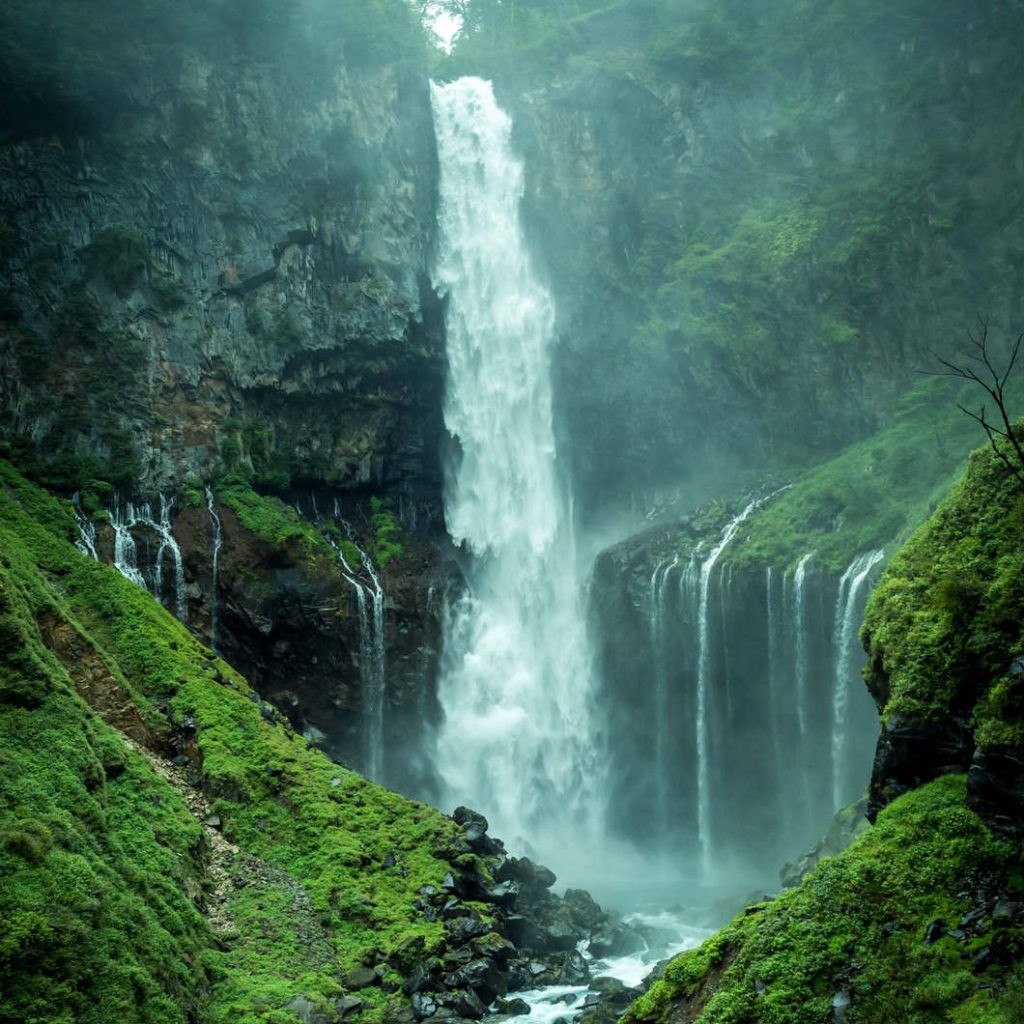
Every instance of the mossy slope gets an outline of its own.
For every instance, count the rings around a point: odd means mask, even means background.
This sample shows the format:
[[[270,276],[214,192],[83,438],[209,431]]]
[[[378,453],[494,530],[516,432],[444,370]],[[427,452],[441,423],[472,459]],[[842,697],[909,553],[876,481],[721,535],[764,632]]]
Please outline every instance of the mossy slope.
[[[875,434],[801,474],[791,487],[750,518],[750,527],[741,532],[727,557],[734,562],[754,561],[779,566],[791,566],[809,552],[815,552],[815,563],[841,573],[858,554],[904,541],[961,475],[966,457],[983,437],[976,424],[957,409],[957,402],[973,407],[980,393],[932,377],[906,393],[891,423]],[[1011,381],[1009,399],[1016,402],[1024,393],[1020,378]]]
[[[673,959],[658,982],[629,1009],[624,1024],[646,1021],[699,1022],[706,1024],[814,1024],[833,1019],[833,1000],[842,992],[851,1000],[845,1024],[1009,1024],[1020,1020],[1024,1004],[1024,979],[1019,964],[1024,947],[1024,930],[992,918],[998,893],[1021,892],[1020,853],[1008,842],[997,839],[965,804],[964,778],[948,776],[906,795],[882,812],[875,827],[844,852],[823,862],[801,885],[769,903],[750,908],[699,948]],[[974,926],[958,927],[965,914],[980,910]]]
[[[1,949],[0,1020],[283,1021],[295,1019],[283,1004],[301,994],[329,1012],[348,968],[366,964],[394,974],[395,950],[403,942],[428,949],[440,941],[441,922],[428,923],[413,905],[420,885],[440,885],[457,848],[454,823],[437,812],[387,792],[311,751],[227,664],[211,655],[153,599],[111,569],[79,555],[70,542],[75,527],[67,509],[0,462],[0,626],[3,630],[0,723],[5,770],[0,785],[5,935]],[[55,628],[73,632],[107,687],[107,707],[134,708],[131,717],[154,745],[185,754],[230,843],[237,844],[227,910],[238,932],[214,935],[203,918],[207,851],[201,829],[178,794],[77,696],[83,661],[61,664],[52,635]],[[381,988],[362,993],[371,1016],[386,1000]]]
[[[934,723],[950,716],[974,717],[976,739],[981,745],[1021,743],[1024,738],[1024,686],[1019,675],[1011,675],[1011,662],[1024,651],[1024,491],[989,450],[983,448],[972,455],[966,475],[930,519],[895,556],[868,605],[862,637],[870,653],[869,682],[884,715],[902,714]]]

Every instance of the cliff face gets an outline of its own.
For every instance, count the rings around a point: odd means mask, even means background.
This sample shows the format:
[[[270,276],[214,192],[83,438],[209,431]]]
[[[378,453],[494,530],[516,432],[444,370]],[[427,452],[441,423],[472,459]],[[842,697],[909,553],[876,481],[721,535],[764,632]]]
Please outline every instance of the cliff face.
[[[7,436],[30,445],[40,460],[97,458],[109,482],[159,489],[250,463],[256,479],[286,488],[291,480],[319,480],[345,489],[403,485],[428,502],[436,498],[442,347],[426,277],[436,173],[426,81],[416,68],[337,69],[330,78],[304,87],[265,65],[211,63],[196,53],[183,61],[176,80],[156,82],[107,133],[25,140],[3,147],[4,271],[4,394]]]
[[[430,587],[443,591],[434,542],[442,537],[440,456],[444,353],[440,313],[428,280],[437,174],[426,72],[419,59],[387,63],[346,59],[341,35],[334,60],[319,60],[330,39],[300,43],[283,32],[264,59],[225,43],[225,57],[184,41],[114,97],[50,124],[38,112],[34,130],[12,130],[0,147],[0,392],[2,445],[36,478],[68,494],[80,490],[85,516],[94,519],[101,559],[119,561],[117,521],[147,501],[152,515],[126,527],[142,583],[222,650],[334,754],[365,768],[367,680],[377,644],[389,647],[387,703],[402,737],[402,710],[430,719],[430,697],[419,692],[433,662],[440,601],[428,609]],[[180,552],[183,593],[171,593],[171,552],[156,522],[166,498],[168,533]],[[322,535],[327,521],[351,545],[348,572]],[[274,491],[302,510],[282,532],[284,505],[247,490]],[[123,69],[101,47],[89,83]],[[224,492],[247,493],[253,514],[240,518]],[[213,571],[214,514],[222,525],[219,576]],[[376,551],[382,528],[398,554]],[[144,53],[145,28],[136,26],[131,37]],[[376,580],[363,567],[359,548],[367,552]],[[202,490],[213,482],[212,512]],[[57,56],[73,67],[71,47]]]
[[[749,525],[743,524],[716,560],[715,549],[734,526],[722,511],[682,523],[656,528],[600,553],[590,585],[591,616],[602,686],[601,705],[609,730],[610,825],[626,837],[634,837],[681,863],[698,865],[704,857],[755,884],[773,886],[778,866],[810,845],[836,810],[859,797],[868,775],[878,720],[858,674],[864,658],[855,638],[868,592],[883,554],[868,553],[838,574],[819,564],[809,550],[797,565],[738,563],[730,557]]]

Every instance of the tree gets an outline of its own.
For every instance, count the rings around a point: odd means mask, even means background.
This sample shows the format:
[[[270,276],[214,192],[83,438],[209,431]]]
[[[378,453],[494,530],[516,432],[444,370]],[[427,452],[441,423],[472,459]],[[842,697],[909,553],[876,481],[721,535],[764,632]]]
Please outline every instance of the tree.
[[[958,378],[978,384],[995,404],[999,419],[996,424],[988,419],[986,405],[982,404],[977,413],[958,403],[958,408],[981,425],[985,431],[993,451],[1019,483],[1024,487],[1024,449],[1019,438],[1019,428],[1014,429],[1007,406],[1006,385],[1014,370],[1024,338],[1024,333],[1018,336],[1004,370],[998,370],[990,353],[987,322],[979,317],[980,334],[967,333],[974,350],[967,354],[967,362],[960,363],[934,356],[945,369],[935,374]]]

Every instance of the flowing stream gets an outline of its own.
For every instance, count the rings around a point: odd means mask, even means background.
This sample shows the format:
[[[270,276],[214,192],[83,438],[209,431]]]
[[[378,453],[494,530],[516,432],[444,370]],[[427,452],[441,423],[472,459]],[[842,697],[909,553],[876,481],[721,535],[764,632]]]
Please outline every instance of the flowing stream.
[[[580,594],[569,502],[561,481],[552,418],[551,356],[555,337],[553,300],[532,269],[518,215],[524,180],[522,164],[511,149],[511,121],[497,105],[489,82],[465,77],[449,84],[431,85],[440,167],[439,239],[433,283],[446,298],[448,374],[444,415],[456,452],[446,485],[446,519],[451,538],[467,553],[467,592],[451,609],[446,622],[439,695],[445,718],[437,738],[435,761],[450,801],[484,807],[496,830],[515,846],[529,842],[548,860],[557,863],[570,837],[575,845],[595,822],[596,793],[600,786],[590,718],[592,680]]]

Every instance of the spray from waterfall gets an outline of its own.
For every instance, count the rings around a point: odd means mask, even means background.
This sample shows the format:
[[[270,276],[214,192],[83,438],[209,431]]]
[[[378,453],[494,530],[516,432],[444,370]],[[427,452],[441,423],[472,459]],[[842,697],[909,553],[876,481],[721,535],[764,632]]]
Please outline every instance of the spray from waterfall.
[[[459,447],[446,487],[446,520],[452,540],[468,554],[467,591],[453,606],[447,620],[438,695],[445,715],[436,744],[436,765],[451,802],[467,802],[484,809],[506,840],[528,839],[557,860],[571,834],[574,846],[587,826],[594,826],[600,780],[591,714],[592,684],[569,506],[559,475],[552,418],[551,363],[554,335],[553,300],[532,269],[519,219],[524,167],[511,150],[511,121],[497,106],[490,83],[469,77],[431,88],[440,164],[439,238],[433,283],[446,300],[448,375],[444,413],[447,430]]]

